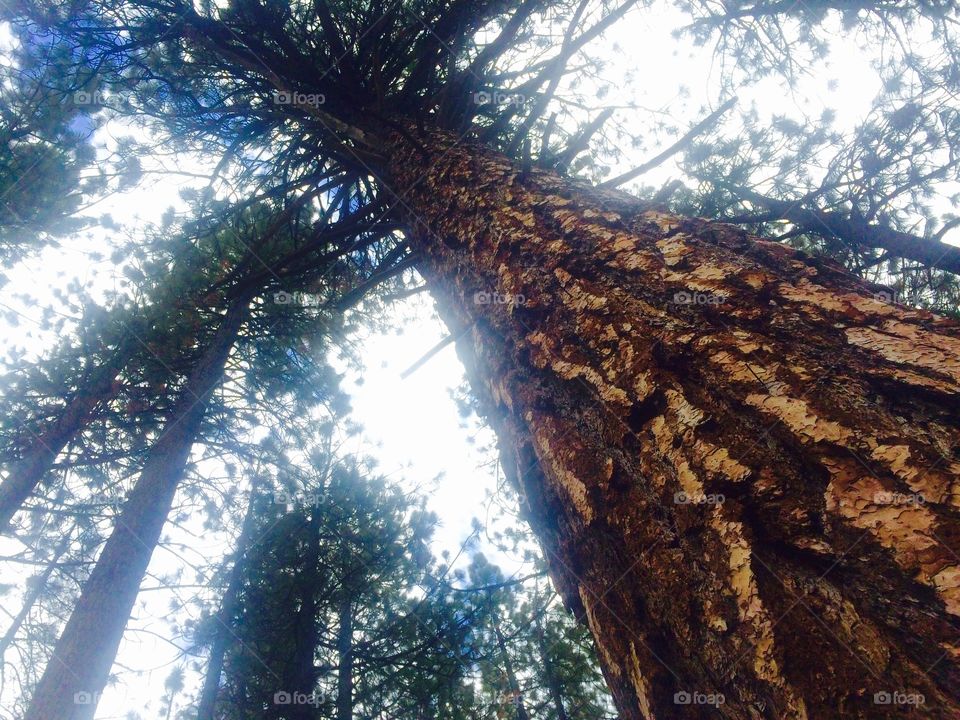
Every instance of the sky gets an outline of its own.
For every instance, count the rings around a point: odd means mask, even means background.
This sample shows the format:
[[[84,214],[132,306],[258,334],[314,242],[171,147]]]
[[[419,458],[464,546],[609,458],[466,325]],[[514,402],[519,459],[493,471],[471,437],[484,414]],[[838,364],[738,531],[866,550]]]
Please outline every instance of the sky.
[[[364,363],[361,384],[357,372],[349,373],[345,385],[352,399],[352,418],[365,428],[355,442],[357,451],[375,456],[383,473],[416,484],[431,486],[430,507],[442,518],[434,550],[456,552],[470,532],[472,518],[483,520],[495,509],[487,499],[501,481],[492,454],[484,448],[492,443],[492,432],[460,416],[451,394],[464,383],[463,369],[451,344],[404,380],[400,375],[447,334],[428,297],[420,294],[394,309],[396,332],[368,333],[358,338]],[[663,2],[652,10],[633,12],[597,45],[608,64],[604,76],[613,79],[633,77],[633,83],[615,83],[615,94],[603,102],[630,102],[668,115],[685,128],[722,102],[717,96],[717,70],[712,64],[710,50],[675,40],[671,34],[684,17]],[[0,292],[0,309],[12,310],[23,318],[18,328],[0,326],[1,341],[39,353],[55,339],[34,327],[40,312],[19,297],[24,293],[47,305],[53,288],[77,277],[95,297],[116,286],[119,277],[106,249],[103,260],[94,260],[89,252],[106,248],[118,234],[100,228],[65,242],[20,266]],[[880,83],[869,66],[869,52],[854,39],[836,45],[828,62],[814,69],[791,99],[772,78],[739,92],[741,107],[754,103],[766,117],[776,112],[817,115],[825,106],[836,110],[838,126],[851,126],[867,114]],[[121,682],[105,691],[96,718],[123,718],[131,709],[156,718],[165,677],[176,662],[182,642],[170,638],[165,619],[171,597],[165,592],[145,592],[119,654],[117,663],[140,672],[121,672]],[[110,198],[90,211],[93,215],[108,214],[128,229],[159,220],[168,207],[184,207],[178,192],[196,180],[168,175],[149,177],[130,193]],[[189,545],[196,556],[214,557],[224,552],[223,538],[172,537]],[[653,141],[640,153],[627,148],[613,175],[631,168],[659,151]],[[111,123],[95,139],[105,153],[131,128]],[[641,179],[654,186],[681,175],[670,161]],[[640,134],[651,116],[637,112],[618,115],[617,120]],[[177,563],[176,555],[161,549],[154,556],[151,573],[162,573]],[[515,558],[501,555],[482,539],[479,546],[510,572],[516,569]],[[195,171],[210,167],[211,160],[182,158],[183,168]],[[189,676],[187,692],[191,692],[198,676]],[[661,137],[662,148],[675,138]],[[0,29],[0,48],[6,42]],[[0,615],[0,629],[7,623]]]

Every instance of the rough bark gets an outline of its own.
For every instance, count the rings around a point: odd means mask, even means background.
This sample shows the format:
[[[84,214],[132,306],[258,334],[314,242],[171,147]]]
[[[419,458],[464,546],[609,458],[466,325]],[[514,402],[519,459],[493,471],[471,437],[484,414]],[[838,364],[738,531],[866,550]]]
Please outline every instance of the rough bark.
[[[0,533],[7,532],[13,516],[41,481],[65,446],[77,435],[95,408],[113,395],[114,381],[127,363],[136,343],[134,333],[128,332],[123,337],[118,346],[105,364],[95,370],[93,380],[80,387],[58,418],[47,428],[36,434],[17,460],[10,463],[6,476],[0,484]]]
[[[408,209],[420,266],[453,333],[471,328],[457,346],[492,424],[565,603],[587,620],[622,718],[812,718],[957,717],[960,692],[960,484],[960,327],[950,320],[877,300],[873,288],[831,264],[724,225],[650,209],[622,194],[592,189],[544,171],[522,172],[502,156],[439,133],[424,133],[422,152],[395,138],[388,183]]]
[[[93,716],[154,548],[158,542],[211,394],[220,381],[230,351],[249,312],[250,295],[246,294],[232,303],[215,334],[190,374],[174,405],[163,432],[153,445],[137,480],[58,641],[25,715],[25,720],[90,720]]]

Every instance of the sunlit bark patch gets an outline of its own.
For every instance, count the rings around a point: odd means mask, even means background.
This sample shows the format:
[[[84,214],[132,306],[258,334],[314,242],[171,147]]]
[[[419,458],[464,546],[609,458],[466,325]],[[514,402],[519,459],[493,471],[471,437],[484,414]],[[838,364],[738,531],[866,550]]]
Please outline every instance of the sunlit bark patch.
[[[912,456],[910,447],[906,445],[878,445],[871,450],[871,457],[883,463],[896,475],[905,481],[920,502],[949,504],[957,506],[960,501],[960,491],[957,486],[960,481],[960,464],[946,461],[938,462],[942,467],[932,464],[926,466],[916,463]]]
[[[849,439],[851,432],[834,421],[821,418],[812,410],[808,402],[799,398],[763,395],[752,393],[745,398],[747,403],[775,417],[805,442],[814,442],[825,441],[839,443]]]
[[[725,519],[723,507],[715,507],[710,521],[728,555],[729,578],[727,583],[735,596],[741,626],[749,629],[743,640],[751,647],[752,667],[756,677],[779,689],[787,703],[782,717],[801,719],[807,717],[804,702],[788,684],[783,676],[776,657],[777,649],[772,620],[769,612],[763,604],[752,567],[752,548],[746,537],[743,524],[737,521]]]
[[[588,524],[594,519],[594,511],[589,501],[586,484],[573,473],[569,467],[571,458],[577,453],[571,442],[562,443],[556,442],[556,434],[549,423],[542,421],[535,424],[533,412],[527,412],[527,420],[533,427],[533,436],[539,460],[548,468],[553,479],[561,486],[584,521]]]
[[[933,584],[942,598],[948,611],[956,615],[960,615],[960,567],[955,565],[944,569],[939,572],[932,577]]]
[[[889,319],[877,329],[868,327],[848,328],[845,333],[850,343],[878,353],[888,361],[904,365],[920,367],[947,375],[956,382],[960,382],[960,341],[938,335],[935,336],[909,324]]]
[[[606,636],[606,629],[598,620],[595,610],[595,604],[591,592],[582,585],[578,585],[577,588],[580,600],[585,613],[588,624],[592,631],[597,634],[597,638]],[[620,676],[622,672],[620,665],[608,651],[606,643],[600,641],[597,646],[598,651],[605,661],[605,665],[610,673],[616,676]]]
[[[830,469],[831,481],[826,490],[825,503],[826,510],[840,515],[856,527],[869,531],[873,538],[891,551],[898,565],[915,576],[917,580],[936,589],[949,613],[960,614],[960,571],[952,554],[941,544],[936,535],[937,517],[925,504],[922,497],[902,494],[891,490],[876,478],[863,475],[863,470],[852,461],[825,459],[824,464]]]
[[[638,698],[640,711],[644,720],[656,720],[655,716],[652,711],[648,697],[650,692],[649,684],[643,674],[641,664],[637,655],[635,643],[630,641],[630,656],[631,660],[630,669],[630,676]]]

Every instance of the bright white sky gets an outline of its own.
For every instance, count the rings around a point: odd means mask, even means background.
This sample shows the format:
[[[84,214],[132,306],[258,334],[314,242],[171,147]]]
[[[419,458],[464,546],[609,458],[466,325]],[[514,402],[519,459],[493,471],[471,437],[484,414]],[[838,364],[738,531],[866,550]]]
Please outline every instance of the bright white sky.
[[[435,549],[455,552],[469,532],[472,517],[483,519],[487,511],[486,494],[495,490],[496,480],[490,457],[479,449],[491,441],[490,430],[463,427],[450,392],[462,382],[463,370],[451,345],[404,381],[399,375],[445,335],[444,327],[433,317],[430,299],[421,296],[406,303],[396,313],[411,318],[403,324],[403,334],[372,334],[362,339],[365,367],[362,386],[348,380],[346,387],[353,397],[354,419],[366,428],[356,448],[377,457],[382,471],[422,485],[439,476],[429,504],[443,519]],[[635,12],[614,28],[603,45],[609,62],[608,79],[624,78],[632,70],[635,84],[616,83],[619,95],[603,99],[609,103],[631,102],[670,114],[683,129],[703,116],[702,106],[716,107],[717,78],[709,52],[672,39],[670,32],[681,24],[683,16],[663,2],[653,10]],[[38,309],[25,304],[18,295],[23,292],[45,305],[51,302],[50,289],[77,277],[95,296],[118,281],[115,267],[108,259],[98,262],[88,256],[90,249],[103,249],[117,233],[98,230],[82,238],[64,240],[60,247],[20,266],[0,293],[0,311],[10,307],[26,318],[18,329],[6,329],[5,343],[38,351],[52,340],[35,329],[28,318],[38,319]],[[801,119],[803,111],[816,118],[827,105],[837,111],[837,125],[850,126],[865,115],[880,84],[857,42],[838,43],[829,63],[817,69],[793,99],[772,79],[740,92],[741,108],[755,102],[764,114],[782,111]],[[173,646],[148,633],[129,631],[122,646],[117,662],[142,673],[121,672],[121,682],[106,691],[97,716],[100,720],[125,717],[133,710],[145,717],[158,717],[164,679],[178,656]],[[105,212],[130,229],[159,218],[169,206],[182,207],[178,194],[181,185],[197,180],[149,177],[139,188],[121,197],[113,197],[91,211],[96,217]],[[168,592],[149,592],[141,596],[144,604],[131,627],[167,636]],[[680,174],[673,163],[667,163],[641,180],[656,185]],[[128,129],[110,124],[96,139],[106,149]],[[619,115],[618,120],[640,133],[648,116],[639,112]],[[156,552],[150,572],[168,571],[175,558],[163,550]],[[656,153],[653,146],[639,157],[626,152],[619,174]],[[221,539],[212,539],[206,548],[191,540],[197,555],[222,553]],[[207,164],[193,157],[183,162],[192,171]],[[193,694],[198,676],[190,673],[186,693]],[[515,568],[510,558],[497,557],[508,572]],[[677,91],[682,84],[690,90],[686,98]],[[836,80],[836,89],[827,89],[830,80]],[[467,440],[473,435],[479,436],[476,445]],[[498,555],[486,546],[488,555]]]

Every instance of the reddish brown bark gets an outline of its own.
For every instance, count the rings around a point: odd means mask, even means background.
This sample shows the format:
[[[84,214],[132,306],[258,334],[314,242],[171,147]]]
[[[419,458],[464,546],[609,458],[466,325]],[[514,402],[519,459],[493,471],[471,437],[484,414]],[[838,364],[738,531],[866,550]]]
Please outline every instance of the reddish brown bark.
[[[506,465],[527,499],[527,512],[550,561],[553,577],[568,605],[586,617],[623,718],[810,718],[957,717],[960,712],[960,461],[960,330],[955,322],[881,301],[873,288],[831,264],[747,235],[736,228],[650,209],[623,195],[591,189],[542,171],[523,173],[503,157],[436,132],[421,137],[425,153],[397,138],[389,182],[410,212],[420,265],[453,332],[471,328],[458,348],[498,435]]]

